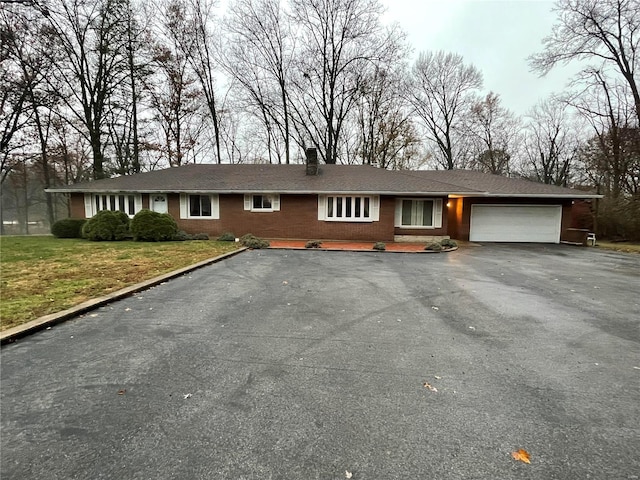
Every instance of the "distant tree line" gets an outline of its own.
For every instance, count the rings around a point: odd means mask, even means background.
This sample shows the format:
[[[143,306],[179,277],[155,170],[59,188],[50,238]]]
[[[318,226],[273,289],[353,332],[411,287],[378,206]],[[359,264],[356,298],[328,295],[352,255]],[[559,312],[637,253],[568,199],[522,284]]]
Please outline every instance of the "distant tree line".
[[[367,164],[389,169],[430,168],[467,168],[565,186],[594,189],[606,196],[597,206],[597,232],[613,237],[640,238],[640,96],[638,92],[640,0],[561,0],[556,4],[557,21],[540,52],[529,56],[531,68],[543,75],[558,65],[576,61],[585,66],[563,91],[541,101],[520,117],[502,103],[499,93],[483,91],[482,73],[458,54],[439,51],[422,52],[411,62],[411,49],[399,25],[384,25],[380,0],[231,0],[226,11],[218,11],[213,0],[0,0],[0,150],[3,214],[9,211],[23,219],[36,207],[49,224],[65,213],[64,205],[41,190],[48,186],[129,174],[188,163],[300,163],[304,149],[313,146],[324,163]]]

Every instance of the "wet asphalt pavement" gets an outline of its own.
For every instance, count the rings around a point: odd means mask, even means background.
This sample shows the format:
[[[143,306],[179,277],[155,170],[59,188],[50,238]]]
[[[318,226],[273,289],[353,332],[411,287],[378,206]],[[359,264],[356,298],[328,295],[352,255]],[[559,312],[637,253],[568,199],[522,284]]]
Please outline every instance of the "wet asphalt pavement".
[[[344,479],[349,471],[352,479],[640,479],[640,256],[557,245],[487,245],[445,254],[413,254],[298,251],[247,251],[1,348],[1,479]],[[516,461],[510,453],[523,448],[531,454],[531,465]]]

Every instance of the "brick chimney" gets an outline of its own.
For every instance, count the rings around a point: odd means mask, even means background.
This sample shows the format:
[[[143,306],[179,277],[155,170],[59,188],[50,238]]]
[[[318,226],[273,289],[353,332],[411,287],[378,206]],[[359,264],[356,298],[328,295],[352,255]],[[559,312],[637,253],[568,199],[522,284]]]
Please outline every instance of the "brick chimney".
[[[306,158],[306,175],[316,175],[319,173],[318,164],[317,152],[316,148],[310,147],[305,150]]]

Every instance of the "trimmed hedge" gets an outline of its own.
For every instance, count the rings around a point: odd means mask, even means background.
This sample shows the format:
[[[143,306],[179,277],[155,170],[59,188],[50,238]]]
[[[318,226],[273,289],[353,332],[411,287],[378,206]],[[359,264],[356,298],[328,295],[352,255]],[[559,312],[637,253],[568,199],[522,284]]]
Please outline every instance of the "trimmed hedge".
[[[128,216],[123,212],[118,211],[102,210],[84,223],[82,230],[82,237],[92,241],[104,241],[123,240],[129,237],[129,230],[130,220]]]
[[[219,241],[221,241],[234,242],[236,237],[235,236],[232,232],[224,232],[216,239]]]
[[[87,220],[85,219],[68,218],[57,221],[53,224],[51,228],[51,232],[55,237],[60,238],[82,238],[82,229]]]
[[[383,242],[377,242],[372,246],[373,250],[381,251],[385,251],[386,249],[386,244]]]
[[[322,242],[318,240],[310,240],[305,244],[305,248],[321,248],[321,246]]]
[[[168,213],[160,213],[145,209],[138,212],[131,221],[131,231],[135,241],[169,241],[174,239],[178,232],[178,228],[174,219]]]

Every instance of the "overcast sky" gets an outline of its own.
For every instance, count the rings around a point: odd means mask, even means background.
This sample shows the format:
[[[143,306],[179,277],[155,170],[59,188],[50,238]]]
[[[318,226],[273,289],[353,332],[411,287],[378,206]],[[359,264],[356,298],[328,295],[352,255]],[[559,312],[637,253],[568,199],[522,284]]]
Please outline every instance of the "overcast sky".
[[[555,69],[543,79],[530,72],[526,57],[542,50],[542,39],[550,33],[556,17],[556,13],[551,11],[555,2],[550,0],[381,0],[388,10],[384,22],[398,22],[408,35],[408,40],[414,49],[412,59],[421,51],[442,50],[461,54],[466,62],[473,64],[482,71],[484,79],[484,92],[493,91],[501,96],[504,106],[519,114],[523,114],[541,98],[553,93],[562,91],[571,75],[577,68]]]

